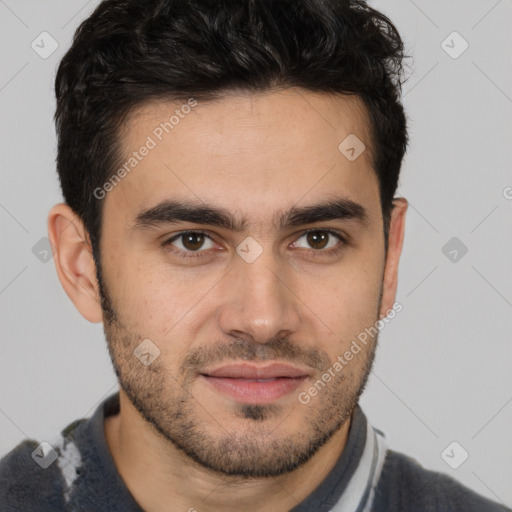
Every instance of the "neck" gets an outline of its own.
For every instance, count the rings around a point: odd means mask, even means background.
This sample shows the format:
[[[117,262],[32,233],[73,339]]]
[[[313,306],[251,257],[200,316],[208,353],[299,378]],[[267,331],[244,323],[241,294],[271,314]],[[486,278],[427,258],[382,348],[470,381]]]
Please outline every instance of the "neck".
[[[258,510],[262,512],[288,511],[305,499],[326,477],[338,460],[347,442],[350,418],[340,429],[309,461],[291,473],[272,478],[247,478],[227,476],[212,471],[198,464],[155,431],[139,414],[121,389],[120,394],[120,411],[117,415],[106,418],[104,426],[107,444],[121,478],[136,501],[147,512],[172,512],[176,511],[203,512],[220,510],[227,512],[254,509],[254,503],[258,502]]]

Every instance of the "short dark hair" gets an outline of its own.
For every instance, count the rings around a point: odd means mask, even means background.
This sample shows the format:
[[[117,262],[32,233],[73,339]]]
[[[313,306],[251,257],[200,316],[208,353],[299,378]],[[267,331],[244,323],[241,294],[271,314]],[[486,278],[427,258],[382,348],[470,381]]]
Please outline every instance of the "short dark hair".
[[[368,113],[373,164],[379,182],[386,251],[390,217],[402,162],[408,140],[404,110],[400,102],[404,53],[402,40],[396,28],[386,16],[359,0],[104,0],[77,29],[71,46],[60,63],[55,82],[57,105],[55,116],[58,139],[57,168],[65,201],[82,220],[87,231],[98,265],[102,212],[102,204],[93,191],[108,181],[122,161],[120,132],[127,117],[134,109],[153,99],[185,100],[192,98],[207,101],[233,90],[256,92],[289,87],[300,87],[310,91],[356,95],[362,99]]]

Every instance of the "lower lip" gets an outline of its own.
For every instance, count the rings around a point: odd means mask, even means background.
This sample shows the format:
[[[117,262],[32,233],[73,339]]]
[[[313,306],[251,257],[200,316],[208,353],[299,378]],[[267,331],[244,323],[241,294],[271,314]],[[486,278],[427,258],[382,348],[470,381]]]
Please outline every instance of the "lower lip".
[[[294,378],[279,378],[267,381],[259,381],[250,379],[214,377],[202,375],[215,389],[236,400],[244,403],[253,404],[262,404],[272,402],[295,391],[306,378],[306,376]]]

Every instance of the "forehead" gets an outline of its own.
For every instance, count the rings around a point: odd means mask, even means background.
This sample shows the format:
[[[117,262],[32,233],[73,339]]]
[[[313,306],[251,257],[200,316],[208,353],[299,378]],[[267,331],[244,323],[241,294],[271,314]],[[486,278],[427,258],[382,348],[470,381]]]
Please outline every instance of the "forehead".
[[[367,113],[361,100],[356,97],[321,94],[295,88],[286,90],[252,94],[231,93],[213,101],[151,101],[133,111],[120,134],[122,150],[121,163],[126,172],[107,196],[107,202],[134,214],[169,199],[193,199],[219,205],[248,218],[252,216],[275,218],[275,212],[301,202],[304,206],[333,193],[360,202],[379,208],[378,181],[373,170]],[[357,159],[347,158],[349,145],[362,152]]]

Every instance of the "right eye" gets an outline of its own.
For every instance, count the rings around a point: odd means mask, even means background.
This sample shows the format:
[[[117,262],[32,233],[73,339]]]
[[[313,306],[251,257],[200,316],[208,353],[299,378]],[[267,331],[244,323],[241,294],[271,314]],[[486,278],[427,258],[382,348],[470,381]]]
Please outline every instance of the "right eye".
[[[162,246],[170,248],[172,252],[178,253],[178,255],[187,258],[201,257],[202,253],[213,246],[213,240],[206,232],[199,230],[192,231],[184,231],[173,236],[162,243]],[[212,245],[204,250],[200,250],[204,246],[205,239],[209,239]]]

